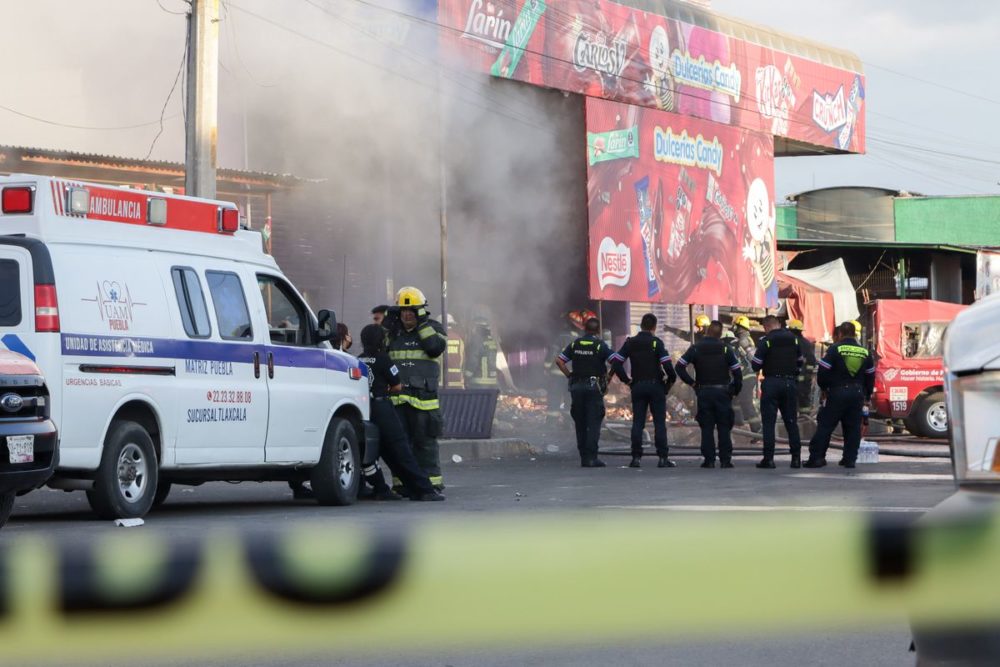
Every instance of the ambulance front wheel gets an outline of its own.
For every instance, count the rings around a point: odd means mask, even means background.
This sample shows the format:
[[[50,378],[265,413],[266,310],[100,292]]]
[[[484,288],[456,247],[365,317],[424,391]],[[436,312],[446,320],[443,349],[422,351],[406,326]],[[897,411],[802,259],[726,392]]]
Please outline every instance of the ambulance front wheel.
[[[95,513],[102,519],[137,518],[144,516],[151,508],[157,493],[158,466],[151,437],[140,424],[130,421],[120,421],[112,424],[104,445],[101,462],[96,474],[93,487],[87,491],[88,500]]]
[[[320,460],[311,472],[311,481],[313,492],[320,505],[351,505],[357,500],[361,479],[361,459],[357,431],[350,421],[340,418],[334,418],[331,422],[326,435]]]

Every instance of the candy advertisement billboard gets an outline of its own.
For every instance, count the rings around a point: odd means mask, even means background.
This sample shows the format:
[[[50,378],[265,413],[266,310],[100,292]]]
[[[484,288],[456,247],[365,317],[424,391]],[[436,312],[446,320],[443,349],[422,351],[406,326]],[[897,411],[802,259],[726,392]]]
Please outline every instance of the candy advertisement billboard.
[[[834,67],[727,35],[711,27],[713,14],[703,13],[708,26],[691,24],[603,0],[439,0],[439,17],[445,49],[457,50],[463,65],[527,83],[687,115],[825,147],[861,154],[865,149],[864,76],[853,71]]]
[[[588,177],[590,296],[595,299],[668,303],[706,303],[747,307],[777,306],[777,286],[775,282],[775,214],[773,172],[773,140],[770,135],[672,113],[590,98],[586,102]]]

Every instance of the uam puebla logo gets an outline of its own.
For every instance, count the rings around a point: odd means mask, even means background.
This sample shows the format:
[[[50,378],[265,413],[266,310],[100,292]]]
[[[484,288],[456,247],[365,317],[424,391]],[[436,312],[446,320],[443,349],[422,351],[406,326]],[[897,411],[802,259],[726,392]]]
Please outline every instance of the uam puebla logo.
[[[848,118],[844,87],[840,87],[834,95],[828,94],[823,95],[813,90],[813,104],[812,117],[815,123],[826,132],[832,132],[846,123]]]
[[[132,297],[127,283],[122,283],[112,280],[105,280],[97,282],[97,293],[96,298],[83,298],[82,301],[95,302],[98,306],[101,318],[107,323],[110,330],[115,331],[130,331],[134,316],[134,311],[137,306],[145,306],[145,303],[135,302]]]
[[[597,258],[597,271],[601,290],[610,285],[625,287],[629,282],[631,275],[631,255],[629,247],[623,243],[617,243],[609,237],[605,237],[600,243]]]

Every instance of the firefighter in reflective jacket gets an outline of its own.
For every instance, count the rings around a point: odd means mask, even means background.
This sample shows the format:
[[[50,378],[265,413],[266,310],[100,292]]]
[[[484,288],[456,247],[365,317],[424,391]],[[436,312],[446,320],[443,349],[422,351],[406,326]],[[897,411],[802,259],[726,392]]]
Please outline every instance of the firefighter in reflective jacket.
[[[797,319],[790,319],[787,324],[788,329],[798,334],[800,338],[801,351],[804,361],[801,371],[798,377],[798,411],[800,416],[807,417],[811,416],[813,412],[813,385],[817,363],[815,348],[815,343],[803,335],[804,326],[802,321]]]
[[[447,316],[448,330],[448,336],[446,353],[447,359],[447,370],[442,363],[440,378],[442,386],[454,389],[464,389],[466,385],[464,372],[466,347],[462,333],[458,326],[454,317],[449,312]]]
[[[468,387],[494,387],[498,386],[496,362],[498,349],[497,342],[493,337],[489,324],[484,318],[477,318],[474,322],[467,349],[465,372],[466,383]]]
[[[809,444],[810,455],[805,468],[819,468],[826,465],[825,457],[833,430],[839,422],[842,428],[844,442],[843,456],[839,463],[846,468],[854,468],[859,450],[864,405],[870,401],[874,386],[875,367],[872,356],[868,349],[860,346],[856,338],[857,329],[852,322],[843,322],[835,331],[835,342],[818,363],[817,381],[820,389],[826,392],[827,400],[817,415],[817,429]]]
[[[777,415],[779,410],[788,435],[792,468],[800,468],[801,443],[798,426],[797,387],[798,378],[803,361],[799,337],[792,331],[782,328],[778,319],[771,314],[762,320],[765,332],[758,345],[752,360],[753,368],[758,371],[764,371],[760,403],[763,428],[763,457],[756,467],[764,469],[774,469],[775,433]]]
[[[399,369],[402,391],[392,397],[392,401],[408,434],[416,460],[438,490],[444,487],[440,468],[438,438],[443,432],[443,423],[438,394],[440,367],[439,359],[447,350],[447,336],[442,325],[429,317],[426,299],[421,291],[414,287],[404,287],[396,294],[396,307],[389,312],[383,324],[387,330],[389,357]]]
[[[757,371],[753,369],[752,360],[756,346],[750,334],[751,323],[748,317],[743,314],[734,319],[732,330],[736,339],[735,352],[741,366],[743,381],[743,389],[739,395],[737,404],[743,421],[753,433],[758,434],[762,432],[762,423],[758,403],[758,376]]]

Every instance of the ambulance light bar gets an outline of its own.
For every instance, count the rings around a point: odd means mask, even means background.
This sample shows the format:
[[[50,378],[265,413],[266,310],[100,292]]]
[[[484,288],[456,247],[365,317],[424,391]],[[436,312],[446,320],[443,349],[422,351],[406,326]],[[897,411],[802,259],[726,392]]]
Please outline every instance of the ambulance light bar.
[[[32,213],[34,188],[29,186],[5,187],[2,192],[2,212],[5,214],[28,214]]]
[[[158,198],[149,198],[147,204],[147,223],[151,225],[162,226],[166,224],[167,220],[167,200]]]
[[[71,187],[67,189],[66,200],[67,198],[66,209],[70,215],[77,215],[86,216],[90,209],[90,194],[87,189],[78,187]]]
[[[235,208],[219,208],[219,215],[218,229],[220,233],[233,234],[239,229],[239,210]]]

